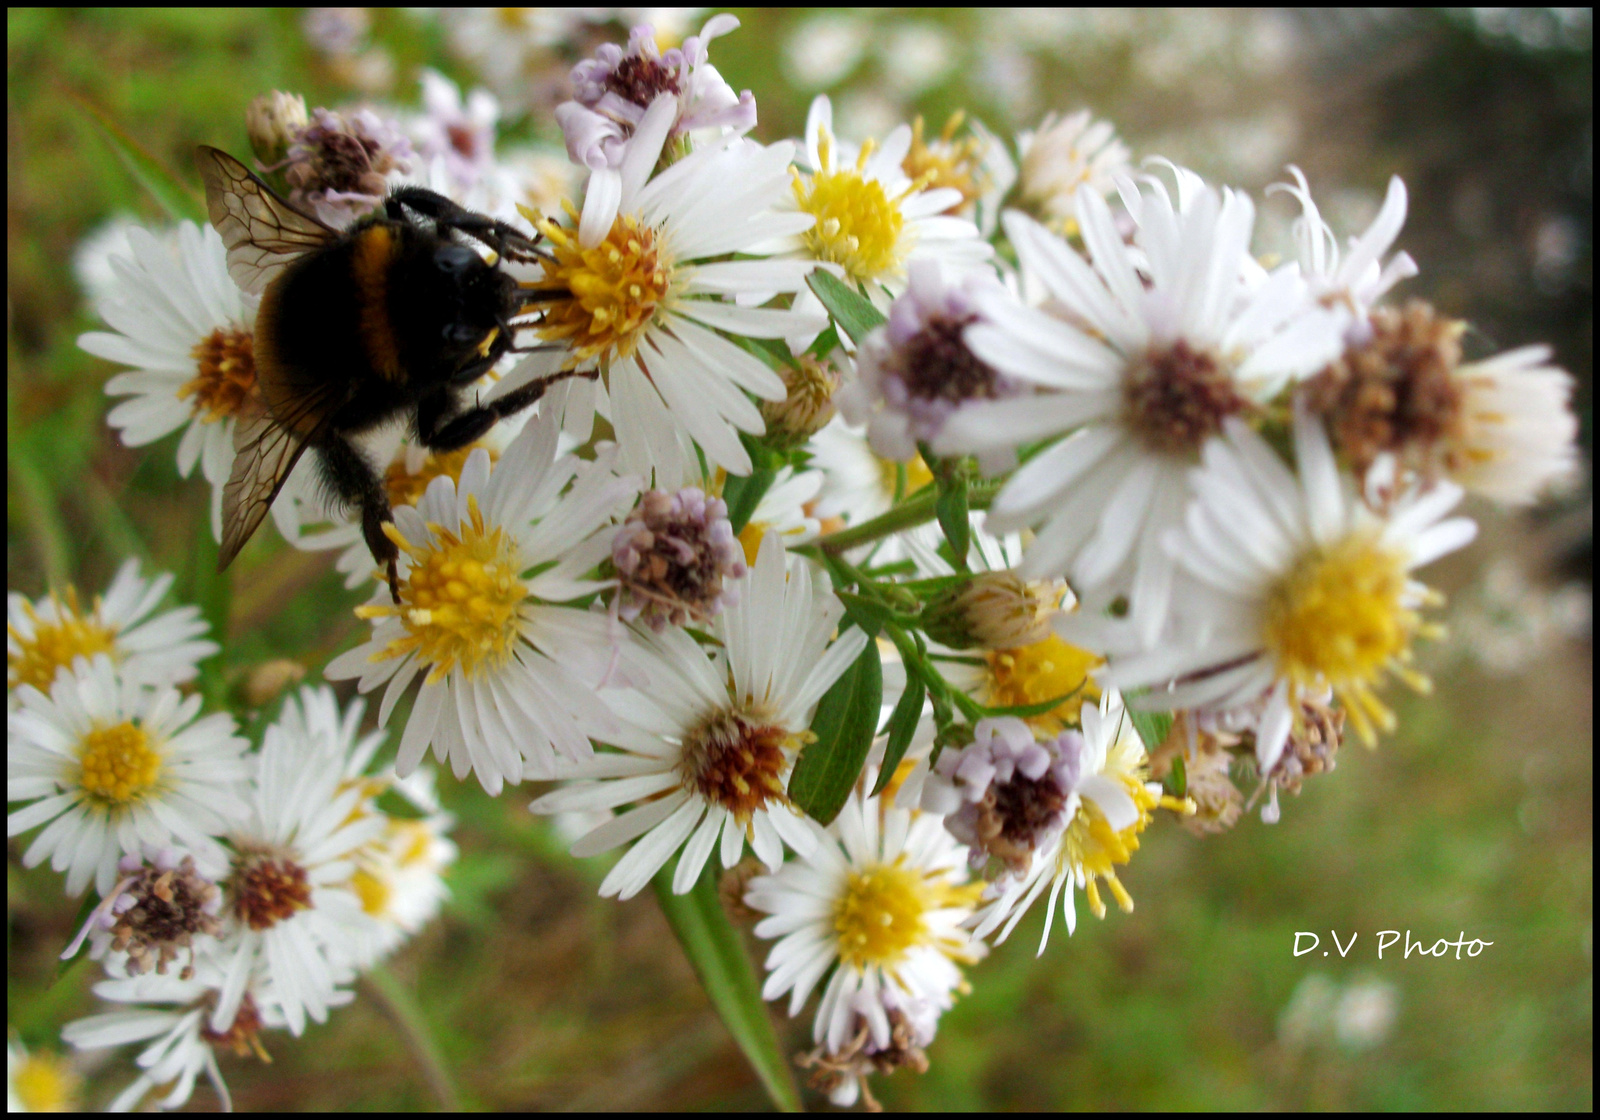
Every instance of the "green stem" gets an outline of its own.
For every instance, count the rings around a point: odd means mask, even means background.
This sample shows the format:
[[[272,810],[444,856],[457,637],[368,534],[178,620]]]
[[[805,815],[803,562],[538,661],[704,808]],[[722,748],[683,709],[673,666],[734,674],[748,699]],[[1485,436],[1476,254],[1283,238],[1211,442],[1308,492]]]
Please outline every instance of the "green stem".
[[[436,1045],[428,1030],[421,1011],[411,992],[382,965],[377,965],[366,973],[364,979],[382,1007],[397,1028],[408,1049],[420,1068],[429,1089],[442,1112],[461,1112],[462,1104]]]
[[[926,487],[909,500],[867,521],[824,536],[818,543],[825,552],[836,554],[880,539],[935,519],[938,495],[935,487]],[[968,494],[968,509],[987,509],[1001,488],[1002,480],[987,480],[973,483]]]

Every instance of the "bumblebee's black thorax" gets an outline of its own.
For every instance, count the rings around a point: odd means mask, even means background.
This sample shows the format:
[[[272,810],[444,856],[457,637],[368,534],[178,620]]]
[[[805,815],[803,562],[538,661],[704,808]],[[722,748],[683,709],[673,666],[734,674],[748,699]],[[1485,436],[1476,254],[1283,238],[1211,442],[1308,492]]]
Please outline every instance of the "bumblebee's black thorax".
[[[484,262],[475,252],[414,224],[375,217],[361,221],[326,248],[297,259],[264,291],[257,323],[257,350],[268,406],[312,384],[348,381],[348,390],[332,421],[338,430],[358,430],[383,421],[460,377],[462,369],[489,352],[503,352],[510,340],[492,334],[514,306],[515,282]]]

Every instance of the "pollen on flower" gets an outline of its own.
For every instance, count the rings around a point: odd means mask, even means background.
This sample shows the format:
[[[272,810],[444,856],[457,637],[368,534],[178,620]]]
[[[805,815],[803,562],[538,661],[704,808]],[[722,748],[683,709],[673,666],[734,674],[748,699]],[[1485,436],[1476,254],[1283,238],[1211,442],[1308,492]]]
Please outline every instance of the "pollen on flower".
[[[91,799],[105,806],[121,806],[136,800],[157,785],[162,773],[162,754],[152,745],[149,734],[130,721],[108,727],[96,727],[85,735],[80,748],[81,786]]]
[[[709,714],[684,736],[680,768],[686,782],[708,801],[726,808],[742,824],[747,826],[752,815],[770,802],[787,800],[782,778],[791,749],[797,746],[801,737],[783,728],[764,722],[759,713],[744,713],[723,709]]]
[[[47,692],[59,669],[70,666],[76,657],[92,658],[99,653],[115,655],[116,630],[100,619],[101,604],[97,596],[91,611],[81,611],[75,589],[69,586],[59,597],[52,593],[53,617],[47,620],[39,617],[31,603],[24,601],[22,607],[31,624],[31,638],[8,623],[8,637],[17,648],[15,652],[8,650],[8,684],[11,688],[26,683]]]
[[[1096,655],[1067,643],[1052,633],[1041,640],[1019,648],[992,651],[984,655],[989,670],[984,687],[983,702],[995,708],[1038,704],[1056,697],[1068,697],[1059,705],[1026,721],[1037,730],[1052,734],[1059,732],[1074,717],[1084,701],[1098,699],[1099,689],[1088,673],[1101,661]]]
[[[1226,419],[1243,411],[1249,402],[1236,391],[1233,381],[1212,354],[1196,350],[1181,338],[1168,349],[1154,350],[1127,370],[1124,385],[1126,422],[1151,450],[1163,453],[1195,454],[1207,438],[1220,432]]]
[[[645,328],[653,321],[659,305],[671,295],[673,265],[653,228],[643,225],[636,216],[620,215],[605,238],[592,249],[580,248],[575,232],[541,218],[536,224],[549,243],[555,259],[533,291],[570,293],[568,297],[548,303],[536,330],[544,340],[563,343],[570,351],[569,368],[597,358],[603,362],[632,355]],[[576,212],[568,205],[568,212],[576,220]]]
[[[803,235],[809,250],[816,259],[842,265],[851,281],[861,283],[902,274],[904,253],[900,243],[905,221],[899,205],[904,195],[891,199],[879,182],[862,174],[875,146],[869,141],[863,148],[855,166],[830,170],[819,170],[807,177],[796,173],[792,188],[801,211],[814,215],[817,224]],[[825,133],[819,142],[824,167],[828,166],[832,138]]]
[[[412,561],[402,585],[399,605],[381,603],[356,608],[358,618],[399,617],[407,631],[373,655],[375,661],[403,658],[413,652],[432,667],[426,682],[435,684],[458,666],[470,677],[485,668],[499,667],[510,657],[518,632],[519,607],[527,597],[515,539],[501,527],[488,528],[474,496],[468,497],[469,516],[455,531],[431,523],[429,542],[410,543],[391,522],[384,525],[386,534]]]
[[[196,364],[196,375],[178,390],[179,399],[191,398],[194,415],[209,423],[239,415],[255,393],[256,372],[253,354],[253,333],[238,328],[218,327],[193,347],[191,352]]]
[[[311,906],[311,887],[306,869],[285,855],[266,851],[244,852],[236,861],[234,871],[228,885],[234,913],[241,922],[258,931],[270,928]]]
[[[951,188],[960,191],[962,200],[946,212],[953,213],[969,212],[988,186],[988,177],[982,166],[984,153],[982,141],[976,136],[969,135],[956,141],[955,136],[965,119],[965,110],[957,110],[947,120],[938,139],[931,144],[924,140],[924,119],[919,115],[914,119],[912,143],[901,166],[908,177],[924,182],[927,189]]]
[[[1299,692],[1314,691],[1326,683],[1339,698],[1358,734],[1370,746],[1375,740],[1375,727],[1388,731],[1394,727],[1394,714],[1377,698],[1373,687],[1392,674],[1422,692],[1429,687],[1428,679],[1408,667],[1414,638],[1439,636],[1439,627],[1426,625],[1411,603],[1404,555],[1383,547],[1374,533],[1354,533],[1328,547],[1302,557],[1269,593],[1264,618],[1264,641]]]
[[[434,478],[447,477],[457,483],[467,459],[472,452],[481,448],[489,454],[491,465],[498,460],[498,450],[481,441],[477,441],[455,450],[428,452],[416,470],[407,469],[408,455],[404,447],[385,470],[384,485],[392,507],[417,504]]]

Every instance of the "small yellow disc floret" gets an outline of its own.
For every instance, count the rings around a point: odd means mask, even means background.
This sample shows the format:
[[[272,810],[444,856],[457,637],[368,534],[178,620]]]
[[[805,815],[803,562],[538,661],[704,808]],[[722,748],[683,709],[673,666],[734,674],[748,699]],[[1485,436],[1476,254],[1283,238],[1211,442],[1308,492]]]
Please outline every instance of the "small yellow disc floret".
[[[670,294],[673,277],[672,263],[654,228],[642,224],[636,216],[620,215],[605,238],[592,249],[581,248],[574,230],[561,228],[544,218],[537,223],[556,259],[534,290],[563,291],[571,296],[548,303],[537,331],[544,340],[563,343],[570,350],[569,369],[595,359],[604,362],[632,355],[643,333]]]
[[[842,265],[851,281],[857,283],[901,276],[903,269],[903,250],[900,242],[905,222],[899,206],[902,196],[890,199],[881,183],[864,175],[864,168],[874,149],[870,142],[864,146],[855,166],[831,170],[819,170],[808,177],[797,174],[792,187],[800,210],[815,216],[817,224],[803,235],[809,251],[816,259]],[[819,143],[824,169],[831,163],[828,154],[832,138],[824,134]]]
[[[24,683],[48,692],[59,668],[69,667],[78,656],[91,658],[100,653],[115,655],[116,629],[101,620],[98,598],[90,612],[80,610],[75,589],[69,586],[60,598],[52,594],[54,619],[48,621],[40,618],[30,603],[24,602],[22,606],[32,625],[32,638],[25,637],[18,628],[8,625],[8,636],[16,651],[8,650],[8,684],[11,688]]]
[[[114,726],[93,728],[83,739],[80,752],[81,788],[95,801],[108,806],[121,806],[137,800],[156,785],[162,773],[162,755],[152,744],[147,732],[129,721]]]

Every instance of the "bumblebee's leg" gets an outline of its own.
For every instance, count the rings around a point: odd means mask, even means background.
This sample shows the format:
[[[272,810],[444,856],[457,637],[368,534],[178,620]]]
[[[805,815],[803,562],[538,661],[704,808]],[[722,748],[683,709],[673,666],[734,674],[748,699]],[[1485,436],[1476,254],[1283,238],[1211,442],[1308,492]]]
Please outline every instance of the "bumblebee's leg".
[[[546,256],[537,249],[535,241],[508,224],[463,208],[444,196],[422,187],[404,186],[395,190],[385,201],[386,213],[393,220],[404,221],[404,207],[433,220],[441,230],[455,229],[481,242],[504,257],[527,261],[540,259]]]
[[[450,415],[454,402],[450,394],[441,392],[424,399],[418,406],[416,419],[418,436],[423,445],[432,450],[448,451],[457,449],[481,437],[501,419],[514,415],[538,401],[550,386],[569,377],[580,376],[591,379],[598,377],[598,370],[564,371],[529,383],[493,401]]]
[[[384,523],[393,521],[392,510],[381,478],[361,452],[343,439],[331,437],[317,445],[323,483],[334,496],[348,507],[359,507],[363,536],[375,561],[386,568],[392,597],[396,605],[400,602],[397,563],[399,552],[397,547],[383,532]]]

